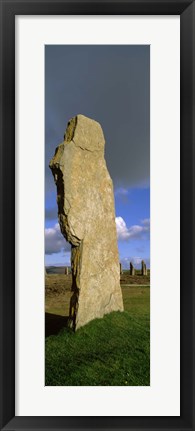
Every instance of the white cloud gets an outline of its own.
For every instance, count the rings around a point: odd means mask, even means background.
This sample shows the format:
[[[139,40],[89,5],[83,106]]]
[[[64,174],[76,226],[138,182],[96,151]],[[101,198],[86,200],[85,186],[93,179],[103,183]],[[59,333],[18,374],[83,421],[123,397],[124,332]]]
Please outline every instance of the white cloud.
[[[68,251],[70,250],[70,245],[65,239],[62,234],[60,230],[60,227],[58,223],[57,223],[51,228],[46,228],[45,231],[45,253],[49,255],[51,254],[60,252],[61,250]]]
[[[148,233],[150,229],[150,221],[149,219],[145,219],[141,221],[141,225],[134,225],[128,228],[123,218],[119,216],[115,218],[116,223],[117,233],[118,240],[140,239],[144,238],[146,233]]]
[[[129,192],[127,188],[120,187],[115,190],[115,194],[116,196],[119,195],[124,195],[122,196],[126,195],[124,196],[128,195]]]
[[[150,219],[148,218],[141,220],[141,224],[144,226],[150,226]]]

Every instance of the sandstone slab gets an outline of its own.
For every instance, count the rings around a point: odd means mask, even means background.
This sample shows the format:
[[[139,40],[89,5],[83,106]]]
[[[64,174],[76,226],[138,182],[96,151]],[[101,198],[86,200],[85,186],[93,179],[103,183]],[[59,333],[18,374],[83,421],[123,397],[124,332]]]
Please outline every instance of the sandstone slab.
[[[130,275],[133,276],[135,275],[135,268],[133,264],[132,263],[131,261],[130,263]]]
[[[145,263],[142,259],[141,266],[141,273],[143,276],[147,276],[147,268]]]
[[[123,303],[120,285],[120,269],[117,242],[113,189],[112,181],[107,168],[104,156],[105,141],[102,129],[99,123],[82,115],[78,115],[68,122],[63,142],[57,148],[54,156],[50,163],[50,167],[52,171],[57,188],[58,217],[61,231],[67,241],[71,243],[72,296],[70,303],[70,320],[72,328],[77,329],[93,319],[102,317],[112,311],[123,310]]]

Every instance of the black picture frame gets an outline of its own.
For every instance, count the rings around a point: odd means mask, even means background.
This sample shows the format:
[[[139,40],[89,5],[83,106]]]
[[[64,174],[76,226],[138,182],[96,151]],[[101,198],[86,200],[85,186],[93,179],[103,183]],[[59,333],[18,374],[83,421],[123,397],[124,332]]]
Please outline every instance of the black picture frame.
[[[2,430],[35,430],[104,429],[157,430],[195,430],[195,350],[194,273],[194,233],[195,229],[194,192],[194,176],[195,158],[194,151],[195,129],[195,2],[191,0],[147,0],[101,1],[31,0],[0,0],[1,36],[0,60],[1,84],[1,103],[0,107],[1,121],[1,143],[0,147],[1,155],[0,208],[1,250],[0,273],[0,315],[1,319],[0,346],[0,422]],[[180,66],[181,78],[181,127],[180,131],[181,141],[181,291],[181,415],[177,417],[47,417],[15,417],[15,15],[66,15],[68,14],[90,15],[180,15],[181,35],[180,44],[181,62]]]

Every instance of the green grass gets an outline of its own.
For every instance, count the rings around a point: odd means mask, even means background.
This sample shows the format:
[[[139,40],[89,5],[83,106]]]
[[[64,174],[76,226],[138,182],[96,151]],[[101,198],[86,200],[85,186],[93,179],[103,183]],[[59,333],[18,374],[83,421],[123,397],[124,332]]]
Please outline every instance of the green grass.
[[[86,386],[94,385],[107,386],[113,385],[114,386],[145,386],[150,384],[150,336],[149,293],[150,289],[147,287],[123,287],[123,294],[125,311],[122,313],[118,312],[114,312],[107,315],[102,319],[96,319],[80,329],[75,333],[65,328],[57,335],[46,338],[46,346],[45,350],[46,366],[45,384],[52,386],[75,386],[79,385]]]

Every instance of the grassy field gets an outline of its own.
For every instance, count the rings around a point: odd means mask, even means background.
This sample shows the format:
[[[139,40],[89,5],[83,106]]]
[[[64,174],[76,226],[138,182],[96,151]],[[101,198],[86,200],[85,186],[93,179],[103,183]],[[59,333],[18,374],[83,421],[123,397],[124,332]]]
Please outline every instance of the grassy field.
[[[128,284],[137,281],[123,276],[121,280],[125,312],[114,312],[101,319],[94,320],[74,333],[65,327],[67,319],[70,292],[71,276],[51,274],[46,277],[46,334],[45,357],[45,384],[52,386],[75,386],[79,385],[84,386],[96,385],[105,386],[146,386],[150,384],[150,290],[147,279],[141,280],[144,285],[138,284]]]

